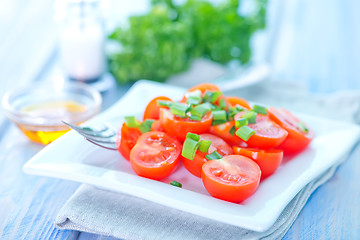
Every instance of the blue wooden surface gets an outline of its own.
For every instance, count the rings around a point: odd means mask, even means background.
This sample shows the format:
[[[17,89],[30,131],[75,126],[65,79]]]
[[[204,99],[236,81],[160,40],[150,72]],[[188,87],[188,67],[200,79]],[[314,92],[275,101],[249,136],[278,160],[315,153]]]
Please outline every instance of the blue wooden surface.
[[[336,0],[325,1],[295,0],[283,2],[279,1],[271,1],[270,11],[274,17],[280,15],[277,11],[282,10],[279,19],[274,18],[269,19],[270,30],[279,33],[269,57],[274,67],[274,76],[278,79],[289,81],[298,81],[308,84],[311,91],[315,93],[325,93],[345,89],[360,89],[360,29],[360,2],[355,0],[344,1]],[[53,221],[58,211],[78,187],[78,183],[48,178],[27,175],[22,172],[22,166],[29,158],[44,147],[30,142],[20,133],[18,129],[6,120],[0,111],[0,239],[113,239],[108,237],[73,231],[59,231],[54,226]],[[8,1],[0,0],[0,97],[9,88],[19,83],[44,80],[58,71],[56,49],[56,26],[53,20],[52,2],[45,0],[22,1],[18,0]],[[315,191],[284,239],[360,239],[360,189],[358,185],[360,181],[359,169],[360,147],[357,147],[350,157],[340,167],[332,179]],[[104,95],[106,108],[126,91],[129,86],[113,89]],[[111,8],[110,16],[116,16],[118,8],[123,18],[126,12],[123,6]],[[137,3],[126,7],[135,11],[140,6],[146,6],[143,1],[136,1]],[[277,23],[280,18],[281,22],[277,30],[272,24]],[[261,59],[262,53],[256,52]]]

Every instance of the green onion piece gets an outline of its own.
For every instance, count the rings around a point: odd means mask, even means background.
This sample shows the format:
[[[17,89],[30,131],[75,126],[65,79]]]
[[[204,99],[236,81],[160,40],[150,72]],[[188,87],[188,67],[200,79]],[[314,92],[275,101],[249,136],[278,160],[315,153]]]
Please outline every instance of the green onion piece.
[[[263,106],[258,105],[254,105],[252,110],[255,112],[265,115],[267,115],[267,108]]]
[[[202,118],[194,115],[191,115],[189,118],[190,120],[201,121]]]
[[[210,160],[219,159],[220,159],[224,156],[220,155],[217,151],[216,151],[212,152],[212,153],[205,156],[206,159]]]
[[[190,111],[191,115],[198,116],[196,117],[202,118],[207,112],[211,111],[211,104],[207,103],[203,103],[203,104],[198,105],[191,109]]]
[[[226,104],[225,99],[220,99],[219,101],[219,105],[220,109],[225,109],[226,108]]]
[[[252,129],[245,125],[241,127],[234,133],[243,140],[246,141],[248,141],[251,136],[255,134],[255,130]]]
[[[211,144],[211,141],[207,140],[201,140],[200,143],[198,150],[204,153],[208,152],[208,150]]]
[[[239,112],[242,111],[244,111],[244,108],[240,107],[242,106],[236,105],[235,107],[231,107],[229,110],[228,115],[229,120],[232,120],[235,115]]]
[[[208,102],[215,103],[217,100],[222,94],[223,93],[219,91],[215,92],[208,91],[205,93],[204,100],[204,101]]]
[[[235,126],[231,126],[233,127],[229,130],[229,133],[233,136],[234,135],[236,130]]]
[[[195,156],[195,154],[200,144],[199,142],[194,140],[195,139],[190,138],[186,138],[184,142],[182,152],[182,156],[190,160],[193,160]]]
[[[303,132],[308,133],[309,131],[309,130],[303,122],[299,122],[298,125],[299,129]]]
[[[186,136],[186,138],[188,138],[192,139],[196,141],[199,141],[200,140],[200,136],[196,134],[188,132]]]
[[[236,128],[239,128],[243,126],[248,124],[248,120],[245,118],[241,118],[237,120],[236,119],[235,124]]]
[[[188,107],[186,104],[179,103],[175,102],[177,103],[172,103],[170,107],[170,111],[174,114],[181,117],[185,117],[187,116],[186,114]]]
[[[200,95],[202,95],[200,90],[195,90],[195,91],[187,93],[185,96],[187,97],[187,103],[190,104],[195,105],[200,104],[202,100],[202,96]]]
[[[213,120],[217,121],[218,120],[226,121],[227,119],[226,111],[224,110],[215,110],[217,111],[212,111],[213,116]]]
[[[242,114],[242,118],[244,118],[248,120],[248,123],[256,123],[256,115],[258,114],[253,111],[249,111],[247,112],[243,115]]]
[[[176,181],[172,181],[171,183],[170,181],[170,184],[177,187],[182,188],[182,184],[181,183]]]
[[[140,123],[142,124],[138,127],[141,132],[144,133],[149,132],[151,131],[151,127],[154,121],[153,119],[147,119],[142,123]]]
[[[126,126],[128,126],[130,128],[136,128],[140,126],[140,125],[139,121],[134,117],[136,116],[125,116],[124,119],[125,117],[125,122]]]
[[[212,123],[213,126],[223,124],[227,122],[226,120],[213,120]]]
[[[158,100],[157,103],[159,106],[164,107],[170,107],[171,106],[173,102],[169,101]]]

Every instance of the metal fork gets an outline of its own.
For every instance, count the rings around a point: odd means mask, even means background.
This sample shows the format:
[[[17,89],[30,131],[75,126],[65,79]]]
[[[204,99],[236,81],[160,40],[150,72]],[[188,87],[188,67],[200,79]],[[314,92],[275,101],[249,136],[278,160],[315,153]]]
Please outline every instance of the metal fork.
[[[98,146],[108,149],[113,150],[117,150],[116,142],[117,138],[117,131],[105,125],[100,126],[96,128],[90,127],[82,127],[75,125],[62,121],[62,122],[81,135],[88,141]]]

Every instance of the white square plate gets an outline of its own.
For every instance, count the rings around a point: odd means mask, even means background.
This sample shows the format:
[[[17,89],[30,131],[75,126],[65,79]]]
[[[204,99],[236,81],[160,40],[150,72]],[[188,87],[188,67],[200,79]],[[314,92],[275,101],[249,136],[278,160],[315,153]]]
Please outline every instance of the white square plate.
[[[348,153],[359,137],[360,131],[356,125],[308,116],[299,115],[315,131],[316,137],[306,151],[281,165],[275,174],[263,181],[255,194],[241,204],[236,204],[216,199],[210,196],[204,188],[200,179],[188,173],[182,165],[169,177],[160,181],[155,181],[137,176],[132,170],[128,161],[123,159],[119,152],[102,149],[89,143],[72,130],[45,148],[25,164],[23,168],[26,173],[65,179],[94,185],[103,188],[126,193],[174,208],[233,225],[256,231],[265,231],[273,224],[286,206],[297,193],[307,184],[335,164],[339,163],[344,155]],[[160,95],[168,96],[174,99],[179,99],[184,92],[184,89],[147,81],[140,81],[133,86],[124,97],[108,110],[88,123],[105,122],[115,128],[120,128],[124,115],[138,115],[142,113],[147,103],[153,98]],[[173,187],[168,183],[173,180],[183,183],[183,188]]]

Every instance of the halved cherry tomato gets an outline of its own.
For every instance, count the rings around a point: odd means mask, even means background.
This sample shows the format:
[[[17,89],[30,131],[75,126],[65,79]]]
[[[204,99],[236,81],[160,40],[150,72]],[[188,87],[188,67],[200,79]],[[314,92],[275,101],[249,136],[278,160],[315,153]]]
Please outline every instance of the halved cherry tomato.
[[[283,109],[276,109],[272,107],[268,109],[269,116],[272,120],[278,124],[288,132],[288,135],[284,142],[278,147],[283,149],[285,154],[292,154],[297,153],[305,149],[311,142],[315,135],[311,129],[306,126],[307,131],[301,130],[300,127],[300,120],[291,113]]]
[[[214,135],[210,134],[201,134],[200,136],[200,140],[206,140],[211,141],[211,144],[209,148],[208,152],[204,153],[197,150],[197,151],[193,160],[191,160],[181,156],[182,162],[185,167],[189,172],[198,177],[201,177],[202,166],[205,162],[209,161],[205,158],[206,155],[211,153],[214,151],[216,151],[223,156],[229,155],[233,153],[233,151],[231,147],[222,139]]]
[[[152,179],[161,179],[166,177],[170,175],[175,169],[180,161],[179,157],[182,147],[181,143],[176,139],[163,132],[153,131],[151,132],[147,132],[140,136],[136,144],[131,151],[130,156],[130,163],[133,170],[140,176],[146,177]]]
[[[148,104],[144,112],[143,120],[148,119],[159,119],[159,115],[160,105],[159,107],[158,102],[159,100],[166,101],[173,101],[169,98],[164,96],[160,96],[151,100]]]
[[[250,110],[251,108],[249,104],[245,99],[239,97],[231,96],[230,97],[226,97],[227,102],[232,106],[239,105],[245,108]]]
[[[175,115],[169,110],[161,107],[160,112],[160,121],[161,125],[165,132],[183,142],[188,132],[199,134],[205,133],[209,131],[212,121],[212,113],[210,112],[204,115],[201,121],[190,120],[189,118],[182,118]]]
[[[242,201],[251,196],[257,189],[260,181],[261,171],[258,165],[252,159],[238,155],[230,155],[218,160],[212,160],[203,164],[202,171],[202,180],[206,189],[213,197],[228,201],[237,203]]]
[[[253,147],[267,149],[274,148],[280,145],[284,141],[288,134],[286,131],[277,124],[269,119],[268,115],[257,114],[256,119],[256,123],[251,123],[247,126],[254,130],[255,130],[255,134],[250,137],[248,141],[246,141],[249,147]],[[236,120],[240,119],[245,113],[245,110],[236,114],[234,118]]]
[[[223,124],[215,125],[210,127],[210,133],[222,138],[224,140],[229,144],[233,146],[246,147],[247,145],[242,139],[235,135],[231,135],[230,133],[230,129],[234,126],[234,121],[230,121]]]
[[[261,179],[263,179],[273,174],[277,169],[282,161],[283,157],[283,151],[279,149],[266,150],[251,148],[245,148],[235,147],[234,145],[233,149],[235,154],[238,154],[250,158],[256,162],[259,166],[262,172]]]
[[[119,132],[117,142],[117,149],[125,159],[129,160],[130,158],[130,152],[131,150],[135,145],[138,139],[142,134],[141,131],[137,128],[129,128],[124,122]]]

